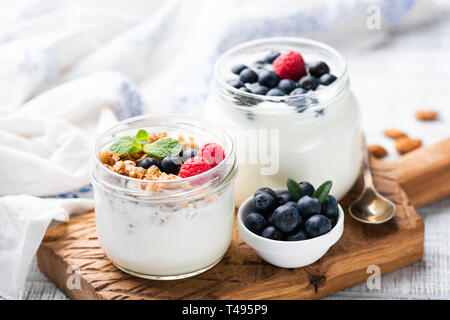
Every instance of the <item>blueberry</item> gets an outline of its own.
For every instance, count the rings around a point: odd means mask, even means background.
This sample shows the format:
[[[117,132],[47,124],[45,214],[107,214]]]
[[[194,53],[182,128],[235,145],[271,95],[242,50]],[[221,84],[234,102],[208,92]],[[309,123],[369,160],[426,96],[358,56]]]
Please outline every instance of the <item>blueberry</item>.
[[[231,86],[238,89],[244,86],[244,83],[239,80],[231,80],[227,83]]]
[[[253,212],[246,216],[244,224],[249,230],[256,234],[261,235],[262,230],[267,227],[267,222],[264,217],[261,214]]]
[[[300,229],[301,230],[294,231],[291,233],[287,235],[286,240],[289,241],[296,241],[305,240],[309,239],[309,237],[307,233],[304,230]]]
[[[262,95],[265,95],[268,91],[269,90],[267,87],[263,86],[258,83],[246,83],[245,85],[247,89],[249,89],[251,93]]]
[[[261,192],[254,196],[253,201],[253,207],[254,211],[264,215],[264,216],[268,216],[269,215],[273,212],[276,207],[276,201],[271,195],[267,193]]]
[[[322,75],[319,80],[320,84],[324,85],[328,85],[334,82],[337,78],[337,77],[331,74],[327,73],[327,74]]]
[[[302,219],[296,207],[289,205],[283,205],[274,210],[273,217],[273,223],[280,231],[285,232],[290,232],[297,228],[301,223]]]
[[[275,199],[277,199],[277,195],[273,189],[266,187],[262,187],[264,188],[261,188],[255,191],[254,196],[255,196],[260,193],[263,192],[263,193],[267,193],[273,197]]]
[[[245,87],[242,87],[238,89],[242,91],[244,92],[251,93],[251,91]]]
[[[312,197],[315,191],[315,187],[314,189],[313,185],[306,181],[303,181],[299,183],[300,188],[302,189],[305,194],[311,197]]]
[[[275,51],[271,51],[264,59],[264,62],[269,63],[269,64],[273,62],[280,54],[280,53]]]
[[[273,88],[268,91],[266,95],[269,96],[284,96],[285,94],[284,92],[277,88]]]
[[[160,168],[160,164],[159,161],[153,158],[144,158],[136,165],[139,167],[141,167],[147,169],[151,167],[153,165],[158,166],[156,167]]]
[[[331,230],[331,226],[330,222],[328,218],[322,215],[315,215],[311,217],[305,222],[305,230],[310,237],[314,238],[324,234]]]
[[[325,201],[322,203],[321,208],[321,212],[320,214],[325,216],[330,219],[335,218],[338,216],[338,203],[336,199],[336,198],[331,195],[328,195]]]
[[[182,161],[185,162],[190,158],[191,158],[195,157],[197,153],[197,149],[193,148],[189,148],[191,149],[187,149],[182,152]]]
[[[303,94],[307,92],[305,89],[301,88],[297,88],[292,91],[290,93],[291,97],[293,95],[299,95]]]
[[[231,69],[231,71],[235,74],[239,75],[243,70],[247,68],[248,67],[242,64],[239,64],[234,66]]]
[[[247,69],[242,70],[240,74],[239,75],[239,80],[244,83],[253,83],[257,81],[258,80],[258,76],[256,72],[250,69],[246,68]]]
[[[318,78],[324,74],[329,73],[330,71],[329,67],[325,62],[321,61],[317,61],[308,65],[309,73],[313,76]]]
[[[291,205],[295,207],[296,207],[297,203],[296,201],[288,201],[284,204],[287,205]]]
[[[296,203],[292,200],[294,200],[291,194],[287,191],[280,193],[277,198],[278,202],[279,205],[283,205],[289,202],[292,202]]]
[[[300,87],[306,90],[315,90],[319,84],[319,81],[315,78],[309,75],[306,75],[300,79],[299,84]]]
[[[252,65],[252,68],[256,69],[257,73],[260,69],[264,69],[265,67],[265,63],[260,61],[257,62]]]
[[[277,86],[279,81],[279,78],[277,74],[273,71],[272,71],[265,69],[261,69],[258,74],[258,83],[269,88],[273,88]]]
[[[297,203],[297,208],[301,215],[303,219],[307,219],[314,215],[320,214],[321,210],[321,206],[319,200],[315,198],[313,198],[309,196],[305,196],[301,198],[300,198]]]
[[[262,237],[274,240],[280,240],[282,239],[282,235],[280,231],[278,230],[273,226],[269,226],[263,230],[261,234]]]
[[[297,88],[297,86],[296,82],[290,79],[282,79],[278,84],[278,89],[279,89],[285,93],[288,94],[292,91]]]
[[[161,162],[161,171],[162,171],[168,174],[173,174],[177,175],[179,173],[181,165],[181,159],[177,156],[171,156],[164,158]]]

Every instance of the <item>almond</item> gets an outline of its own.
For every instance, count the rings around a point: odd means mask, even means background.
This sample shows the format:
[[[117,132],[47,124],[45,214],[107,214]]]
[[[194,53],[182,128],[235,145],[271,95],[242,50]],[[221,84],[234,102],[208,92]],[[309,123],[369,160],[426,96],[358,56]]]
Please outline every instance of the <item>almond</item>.
[[[397,139],[401,138],[408,137],[407,134],[399,130],[395,129],[386,129],[385,131],[384,129],[384,134],[389,138],[393,139]]]
[[[437,111],[431,110],[420,110],[416,112],[415,111],[415,116],[418,120],[423,121],[431,121],[436,120],[439,114]]]
[[[422,141],[419,139],[411,139],[407,137],[405,137],[396,140],[395,147],[398,152],[403,155],[422,146]]]
[[[387,156],[388,153],[385,148],[379,145],[369,145],[368,147],[369,151],[374,157],[378,158],[382,158],[386,156]]]

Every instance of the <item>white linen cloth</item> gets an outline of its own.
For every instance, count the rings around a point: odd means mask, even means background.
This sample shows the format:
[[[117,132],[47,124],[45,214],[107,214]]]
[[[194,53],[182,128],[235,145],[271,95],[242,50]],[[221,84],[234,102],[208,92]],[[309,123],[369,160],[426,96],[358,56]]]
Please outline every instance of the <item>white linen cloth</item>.
[[[43,199],[35,196],[50,196],[62,198],[89,197],[88,166],[92,143],[96,135],[116,121],[145,112],[169,111],[182,113],[199,114],[208,91],[215,59],[227,49],[243,41],[270,36],[303,36],[325,41],[345,51],[370,47],[387,40],[392,29],[414,25],[432,17],[428,0],[390,1],[317,1],[310,3],[284,0],[275,2],[255,0],[202,1],[198,0],[170,1],[133,1],[121,2],[37,1],[25,2],[18,9],[11,4],[0,12],[8,12],[0,31],[0,150],[2,154],[0,161],[0,219],[0,296],[7,298],[20,298],[23,293],[24,283],[30,262],[51,219],[66,220],[71,213],[86,211],[92,207],[91,199]],[[379,30],[371,30],[366,27],[370,4],[380,9],[383,27]]]

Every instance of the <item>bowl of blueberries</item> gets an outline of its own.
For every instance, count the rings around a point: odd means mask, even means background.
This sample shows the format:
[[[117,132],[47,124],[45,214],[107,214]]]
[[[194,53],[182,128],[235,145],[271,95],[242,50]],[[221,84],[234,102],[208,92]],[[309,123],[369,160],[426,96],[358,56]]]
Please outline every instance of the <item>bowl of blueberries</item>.
[[[305,181],[298,183],[292,179],[287,179],[287,188],[272,189],[268,188],[259,188],[254,195],[245,200],[240,207],[238,213],[238,228],[240,235],[247,244],[255,250],[260,257],[269,263],[279,267],[290,268],[302,267],[313,263],[322,257],[341,237],[344,227],[344,213],[336,198],[329,194],[332,185],[332,181],[326,181],[316,189],[309,183]]]

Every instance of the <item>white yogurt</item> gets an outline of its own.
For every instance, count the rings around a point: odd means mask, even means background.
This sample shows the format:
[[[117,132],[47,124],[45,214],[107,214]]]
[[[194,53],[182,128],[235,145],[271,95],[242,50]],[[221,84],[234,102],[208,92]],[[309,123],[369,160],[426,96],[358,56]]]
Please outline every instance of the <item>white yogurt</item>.
[[[240,168],[236,188],[236,201],[238,205],[260,187],[284,187],[287,179],[306,180],[317,186],[326,180],[334,181],[332,192],[339,200],[347,193],[357,179],[362,159],[362,138],[360,126],[360,114],[357,102],[349,87],[345,63],[341,56],[328,46],[312,41],[296,38],[273,38],[249,42],[232,49],[223,55],[216,64],[214,85],[204,109],[205,119],[219,123],[235,136],[236,146]],[[331,85],[307,94],[295,97],[289,97],[290,101],[282,97],[266,97],[241,92],[226,84],[226,81],[238,78],[229,71],[233,65],[241,63],[251,66],[267,54],[271,49],[283,52],[291,50],[299,51],[307,62],[322,60],[328,63],[331,70],[339,78]],[[260,169],[269,167],[260,156],[256,162],[249,161],[250,153],[267,152],[267,147],[261,144],[261,139],[256,143],[258,150],[254,150],[242,130],[244,128],[252,132],[278,132],[278,138],[272,149],[272,162],[278,162],[278,171],[267,175]],[[292,98],[308,107],[299,112],[299,103],[293,106]]]
[[[129,119],[121,122],[98,139],[92,158],[91,180],[94,187],[94,192],[97,234],[103,249],[109,258],[117,267],[133,275],[153,279],[177,279],[195,275],[208,269],[215,265],[225,253],[231,241],[234,222],[234,180],[237,170],[234,147],[231,137],[222,129],[207,124],[199,119],[177,115],[160,115],[156,114]],[[149,132],[167,132],[169,136],[191,136],[200,144],[207,142],[218,142],[225,150],[226,158],[214,168],[202,174],[184,179],[160,181],[139,180],[117,174],[103,165],[98,158],[98,152],[122,136],[137,132],[138,129],[145,129]],[[160,187],[159,191],[150,191],[146,189],[149,183]]]
[[[154,276],[169,276],[189,274],[214,265],[224,255],[231,241],[234,219],[233,193],[231,187],[213,201],[198,201],[187,204],[186,208],[179,206],[174,207],[156,206],[114,197],[109,193],[97,188],[94,195],[96,202],[95,206],[98,237],[106,254],[118,267],[138,274]]]

